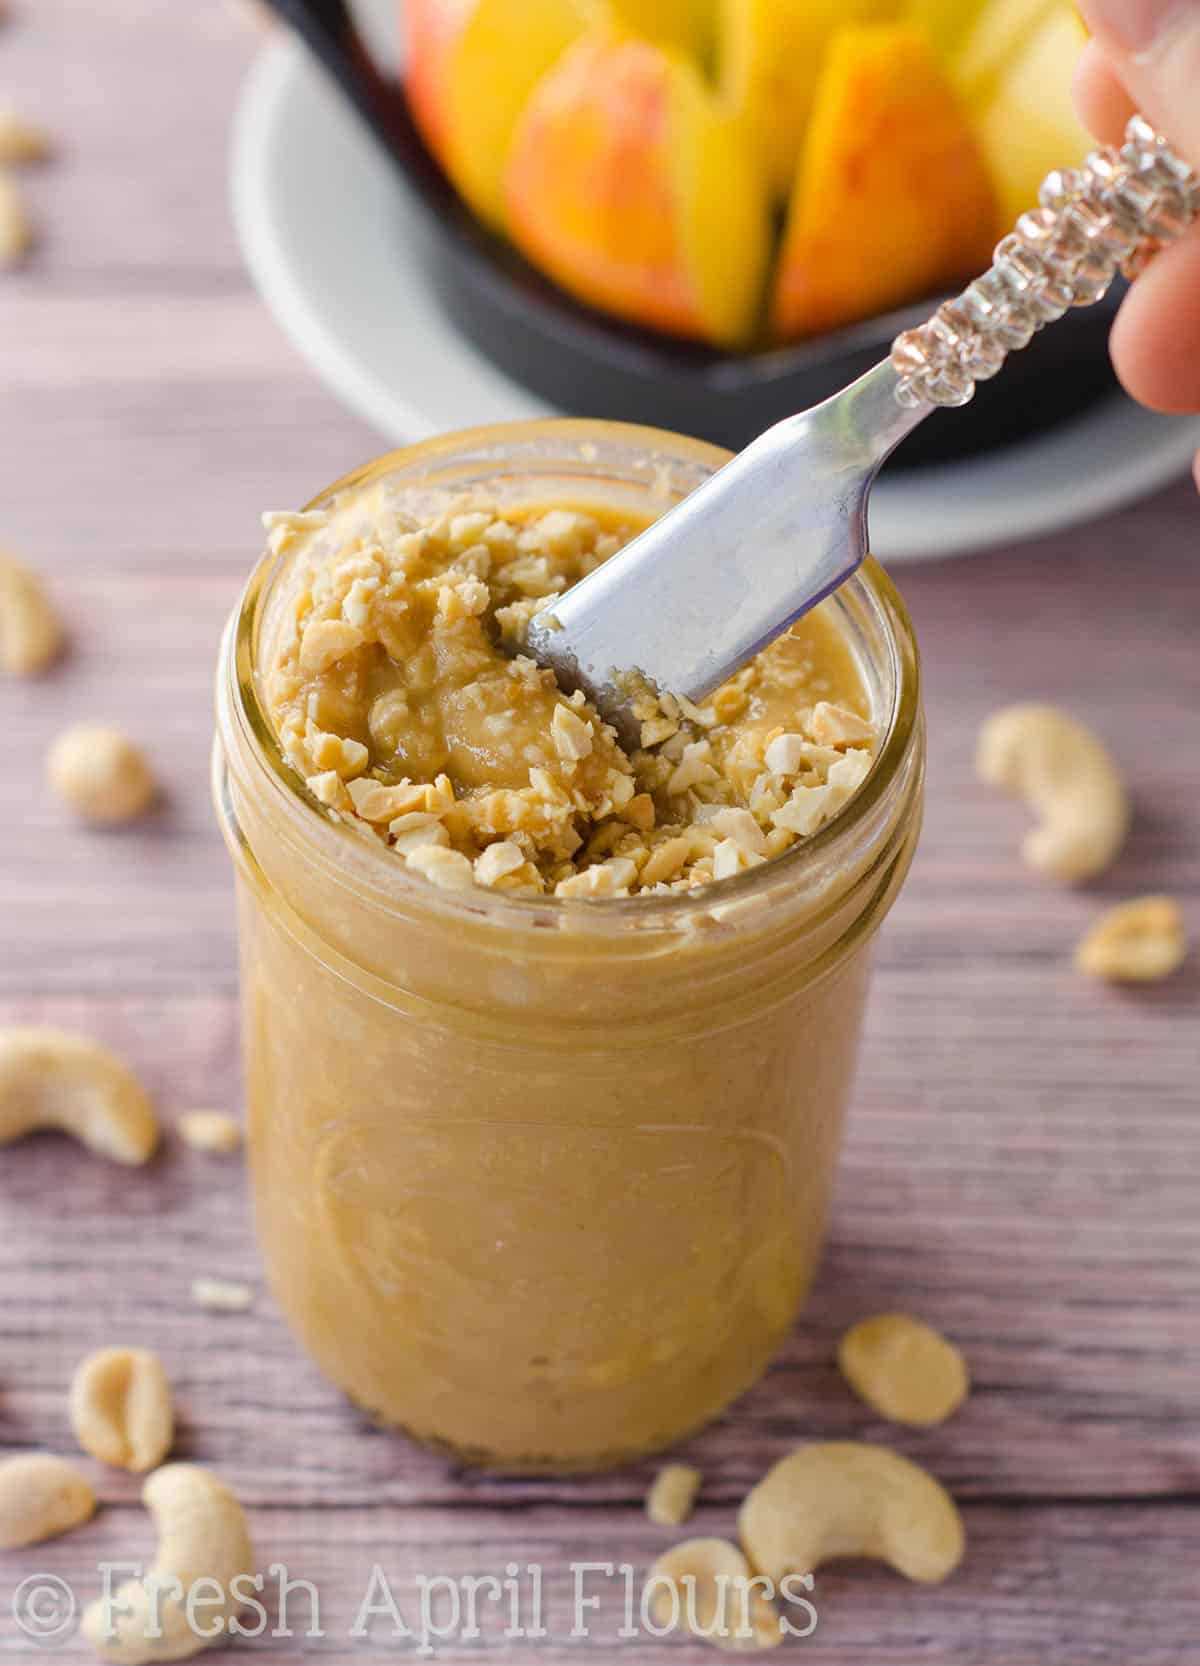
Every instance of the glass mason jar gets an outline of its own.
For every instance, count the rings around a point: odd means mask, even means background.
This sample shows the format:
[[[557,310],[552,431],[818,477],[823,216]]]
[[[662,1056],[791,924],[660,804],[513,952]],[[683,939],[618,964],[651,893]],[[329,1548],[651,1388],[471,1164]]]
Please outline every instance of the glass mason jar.
[[[226,631],[219,676],[214,781],[218,815],[236,866],[252,1185],[265,1269],[286,1317],[323,1372],[372,1415],[466,1460],[514,1470],[568,1471],[610,1465],[666,1445],[706,1422],[758,1377],[792,1323],[814,1275],[860,1033],[872,940],[908,870],[920,822],[924,750],[916,653],[907,614],[885,573],[872,561],[827,604],[856,659],[882,738],[867,782],[828,825],[779,859],[695,892],[596,903],[433,888],[378,844],[325,814],[284,760],[264,709],[260,677],[289,597],[287,555],[263,559]],[[726,461],[719,448],[648,428],[555,420],[470,431],[393,452],[315,499],[387,478],[416,512],[430,488],[483,488],[501,505],[605,507],[651,517]]]

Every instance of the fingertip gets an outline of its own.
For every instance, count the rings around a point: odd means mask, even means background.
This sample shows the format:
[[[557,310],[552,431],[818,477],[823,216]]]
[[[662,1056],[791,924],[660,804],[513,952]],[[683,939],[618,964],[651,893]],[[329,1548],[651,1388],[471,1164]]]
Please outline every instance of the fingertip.
[[[1096,41],[1090,39],[1081,50],[1074,72],[1072,90],[1076,109],[1084,125],[1104,143],[1118,143],[1122,140],[1126,126],[1136,107],[1114,70],[1107,56]]]
[[[1200,412],[1200,233],[1195,233],[1161,253],[1132,287],[1120,309],[1111,334],[1111,353],[1114,367],[1123,386],[1137,400],[1155,410],[1174,414]]]

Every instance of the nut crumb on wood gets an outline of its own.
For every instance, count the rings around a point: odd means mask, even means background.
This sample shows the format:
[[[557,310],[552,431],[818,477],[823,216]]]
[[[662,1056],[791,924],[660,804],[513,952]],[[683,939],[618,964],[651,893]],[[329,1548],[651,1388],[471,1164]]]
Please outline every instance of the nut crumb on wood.
[[[241,1313],[249,1311],[253,1305],[255,1297],[253,1289],[245,1284],[208,1277],[199,1277],[192,1281],[191,1294],[195,1304],[210,1311]]]
[[[216,1110],[195,1110],[181,1114],[179,1121],[179,1131],[184,1143],[194,1150],[201,1152],[227,1154],[239,1150],[243,1139],[241,1127],[237,1120],[227,1113]]]
[[[83,722],[64,731],[53,744],[47,758],[47,778],[56,795],[85,821],[113,826],[135,820],[149,808],[157,793],[157,783],[144,753],[129,737],[111,726]]]
[[[1077,947],[1074,964],[1082,972],[1094,978],[1114,982],[1153,983],[1171,976],[1184,962],[1188,948],[1186,931],[1178,904],[1171,897],[1158,895],[1135,899],[1111,909],[1088,931]]]
[[[25,165],[45,161],[52,153],[52,144],[46,131],[23,116],[7,102],[0,100],[0,165]]]
[[[22,192],[10,176],[0,168],[0,268],[16,266],[22,262],[33,244],[33,230]]]
[[[682,1524],[691,1514],[702,1480],[701,1472],[693,1466],[682,1464],[671,1464],[660,1470],[647,1494],[645,1508],[648,1518],[657,1525],[674,1527]]]

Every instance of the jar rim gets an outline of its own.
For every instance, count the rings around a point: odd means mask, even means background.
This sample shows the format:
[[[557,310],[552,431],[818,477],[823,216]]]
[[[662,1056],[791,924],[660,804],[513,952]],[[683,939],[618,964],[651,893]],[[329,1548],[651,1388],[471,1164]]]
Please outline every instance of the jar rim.
[[[384,846],[330,816],[286,757],[260,695],[256,649],[260,610],[285,556],[266,551],[251,573],[227,628],[218,683],[218,710],[237,719],[269,791],[321,851],[338,883],[370,896],[373,907],[402,914],[414,908],[453,919],[494,922],[513,932],[567,925],[573,935],[606,937],[683,929],[725,907],[766,907],[803,888],[803,877],[827,871],[878,811],[910,755],[920,724],[920,673],[918,652],[907,608],[884,569],[872,556],[829,600],[845,609],[849,596],[867,604],[879,626],[891,660],[891,706],[869,775],[847,803],[818,831],[766,863],[685,892],[598,899],[517,896],[476,886],[457,891],[438,888],[412,874]],[[347,473],[312,498],[305,509],[321,507],[337,494],[422,463],[446,462],[484,446],[500,461],[504,444],[547,441],[562,447],[564,463],[609,439],[715,471],[733,454],[713,444],[645,425],[572,418],[551,418],[464,429],[390,451]]]

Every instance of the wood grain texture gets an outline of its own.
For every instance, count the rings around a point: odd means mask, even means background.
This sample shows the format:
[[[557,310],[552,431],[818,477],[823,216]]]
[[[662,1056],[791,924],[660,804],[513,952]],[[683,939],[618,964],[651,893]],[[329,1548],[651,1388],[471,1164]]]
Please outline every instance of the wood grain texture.
[[[1200,1214],[1200,960],[1166,986],[1134,995],[1092,987],[1070,970],[1072,944],[1105,902],[1149,889],[1173,891],[1200,937],[1200,788],[1197,507],[1185,483],[1134,510],[1040,543],[902,574],[926,654],[931,788],[925,837],[910,885],[885,932],[828,1254],[812,1305],[767,1379],[684,1452],[706,1475],[698,1531],[728,1532],[746,1487],[799,1437],[869,1434],[927,1461],[964,1501],[972,1552],[959,1578],[920,1592],[868,1566],[838,1568],[821,1580],[818,1635],[793,1649],[815,1665],[1178,1666],[1196,1656],[1200,1538]],[[238,1106],[234,943],[227,864],[207,801],[211,677],[218,634],[258,543],[257,511],[296,503],[380,445],[311,379],[247,287],[224,210],[224,131],[254,39],[223,7],[144,0],[27,0],[0,36],[0,87],[62,135],[62,159],[26,181],[45,239],[30,268],[0,282],[0,537],[47,572],[71,629],[71,654],[46,680],[0,686],[0,1021],[58,1022],[106,1038],[141,1071],[169,1120],[195,1105]],[[64,1394],[73,1364],[91,1346],[123,1339],[161,1349],[181,1399],[180,1454],[222,1469],[250,1506],[262,1556],[321,1586],[326,1638],[270,1637],[210,1656],[287,1662],[389,1658],[399,1642],[345,1637],[378,1560],[411,1622],[418,1574],[502,1573],[508,1562],[545,1564],[548,1638],[517,1643],[496,1632],[439,1646],[439,1660],[713,1659],[701,1645],[620,1642],[611,1590],[587,1642],[569,1642],[572,1561],[649,1563],[665,1541],[637,1507],[654,1465],[571,1483],[473,1477],[362,1424],[294,1350],[265,1292],[245,1317],[200,1314],[187,1294],[197,1273],[260,1282],[239,1163],[168,1146],[145,1174],[117,1170],[47,1136],[0,1154],[0,1450],[70,1449]],[[1060,700],[1095,723],[1125,763],[1137,801],[1135,832],[1120,865],[1095,888],[1067,893],[1031,880],[1016,860],[1023,810],[974,785],[970,757],[979,720],[999,702],[1031,696]],[[848,1396],[831,1363],[836,1336],[852,1319],[887,1306],[913,1308],[963,1342],[977,1383],[971,1402],[944,1430],[895,1436]],[[56,730],[84,713],[112,718],[146,741],[167,788],[162,811],[142,830],[103,836],[73,828],[43,788],[42,756]],[[27,1662],[34,1651],[7,1614],[18,1581],[44,1569],[95,1593],[98,1561],[150,1550],[135,1480],[90,1469],[106,1507],[89,1528],[38,1551],[0,1557],[0,1657]],[[73,1640],[56,1657],[89,1657]]]

